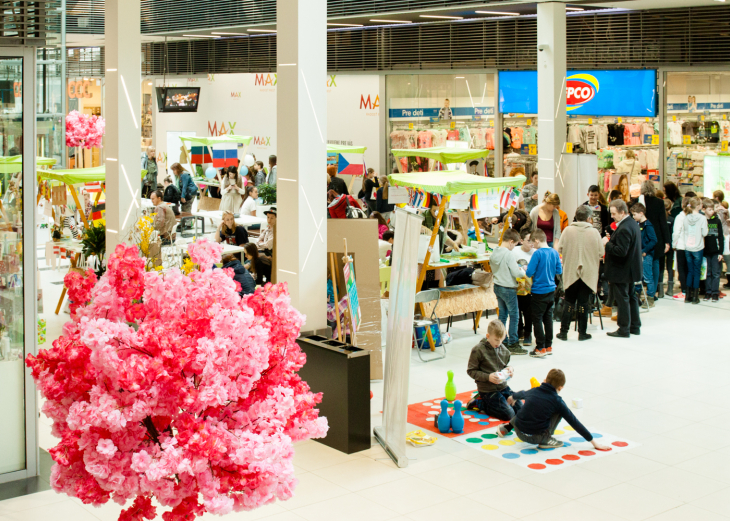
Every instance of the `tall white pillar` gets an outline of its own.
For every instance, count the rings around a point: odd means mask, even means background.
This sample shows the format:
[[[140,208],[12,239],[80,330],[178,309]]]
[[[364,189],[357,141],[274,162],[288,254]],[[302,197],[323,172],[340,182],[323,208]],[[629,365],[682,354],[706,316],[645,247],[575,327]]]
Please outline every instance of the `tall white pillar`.
[[[566,101],[565,97],[566,57],[566,17],[565,4],[558,2],[542,2],[537,4],[538,80],[538,141],[539,201],[543,199],[543,194],[547,191],[561,193],[563,185],[558,177],[563,170],[561,156],[565,152],[566,132]]]
[[[141,193],[141,159],[140,155],[141,117],[141,61],[140,0],[105,0],[105,52],[106,74],[105,99],[106,132],[105,137],[106,193],[107,258],[118,244],[124,242],[138,215]]]
[[[307,317],[303,331],[313,331],[326,327],[327,221],[326,216],[326,57],[327,53],[326,34],[327,0],[278,0],[277,5],[277,140],[278,144],[277,191],[278,218],[276,231],[277,265],[277,282],[287,282],[293,306]]]

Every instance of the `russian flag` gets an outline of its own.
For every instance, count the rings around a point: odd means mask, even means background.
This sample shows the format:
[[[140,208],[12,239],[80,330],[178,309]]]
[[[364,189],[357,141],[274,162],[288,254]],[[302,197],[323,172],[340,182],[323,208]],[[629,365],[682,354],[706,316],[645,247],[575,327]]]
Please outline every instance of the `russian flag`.
[[[361,154],[339,154],[338,163],[338,175],[341,174],[357,176],[361,176],[365,174],[366,170],[364,162],[364,156]]]
[[[206,146],[191,146],[191,164],[207,164],[212,162],[212,159],[210,155]]]
[[[221,168],[233,166],[238,166],[238,148],[236,143],[232,143],[230,144],[220,145],[213,149],[213,154],[212,163],[215,168]]]

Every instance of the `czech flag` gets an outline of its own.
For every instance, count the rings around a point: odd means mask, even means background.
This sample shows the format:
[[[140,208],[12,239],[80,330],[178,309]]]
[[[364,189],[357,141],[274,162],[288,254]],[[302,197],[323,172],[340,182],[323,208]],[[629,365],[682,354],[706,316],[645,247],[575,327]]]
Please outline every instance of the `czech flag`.
[[[207,164],[212,162],[212,159],[210,155],[206,146],[191,146],[191,164]]]
[[[221,168],[234,166],[238,167],[238,151],[236,143],[231,143],[229,144],[221,145],[213,149],[213,154],[212,163],[215,168]]]
[[[339,154],[338,165],[338,175],[341,174],[357,176],[365,175],[366,169],[364,161],[364,156],[361,154]]]

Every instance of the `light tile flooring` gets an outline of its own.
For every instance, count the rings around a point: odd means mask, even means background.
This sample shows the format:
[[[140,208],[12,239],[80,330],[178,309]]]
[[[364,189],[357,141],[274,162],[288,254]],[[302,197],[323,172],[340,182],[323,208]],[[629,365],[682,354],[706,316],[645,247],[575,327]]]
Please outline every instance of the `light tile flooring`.
[[[528,388],[530,376],[542,379],[549,368],[559,367],[567,373],[564,399],[583,398],[584,408],[575,413],[587,426],[641,442],[640,448],[540,475],[440,437],[434,447],[408,448],[410,466],[398,470],[377,444],[365,452],[347,456],[311,440],[297,445],[294,460],[299,484],[294,498],[250,512],[228,515],[227,520],[306,521],[388,521],[392,520],[437,521],[454,518],[541,521],[608,520],[712,521],[730,518],[730,438],[722,434],[730,428],[730,380],[728,376],[730,349],[727,332],[730,315],[730,297],[727,302],[693,306],[665,299],[643,316],[642,336],[629,339],[610,339],[593,324],[591,341],[577,343],[577,334],[571,331],[569,343],[556,341],[554,356],[541,360],[517,356],[513,361],[516,371],[513,388]],[[465,321],[452,327],[453,339],[446,359],[427,364],[411,359],[409,404],[442,396],[447,370],[453,370],[458,391],[475,388],[465,371],[470,350],[477,340]],[[0,502],[0,521],[115,521],[121,508],[113,503],[97,509],[50,491]],[[61,286],[48,286],[54,275],[44,271],[49,342],[58,332],[63,320],[51,317]],[[380,424],[383,394],[383,382],[373,382],[372,425]],[[41,446],[47,448],[55,444],[45,417],[41,425]],[[613,330],[616,324],[609,322],[607,330]],[[485,332],[486,320],[479,331]]]

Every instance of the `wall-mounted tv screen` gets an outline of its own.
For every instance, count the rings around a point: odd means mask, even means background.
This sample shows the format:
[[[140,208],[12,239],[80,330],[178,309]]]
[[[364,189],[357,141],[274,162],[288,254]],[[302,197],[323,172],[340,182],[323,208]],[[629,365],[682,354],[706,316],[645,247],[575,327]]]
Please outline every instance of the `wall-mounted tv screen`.
[[[198,105],[199,101],[200,87],[157,87],[158,107],[160,112],[197,112]]]

